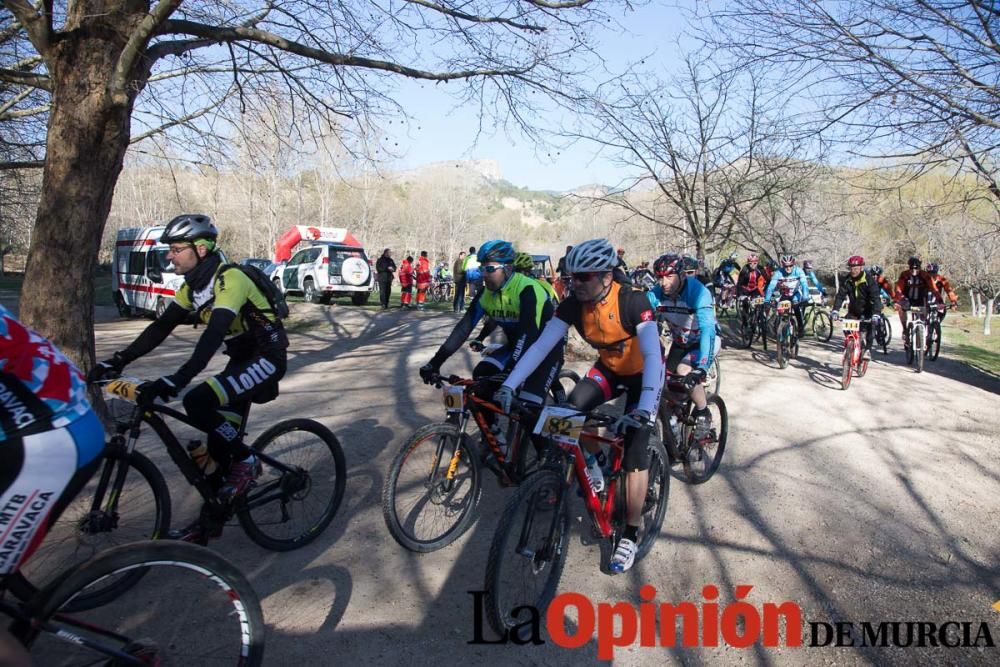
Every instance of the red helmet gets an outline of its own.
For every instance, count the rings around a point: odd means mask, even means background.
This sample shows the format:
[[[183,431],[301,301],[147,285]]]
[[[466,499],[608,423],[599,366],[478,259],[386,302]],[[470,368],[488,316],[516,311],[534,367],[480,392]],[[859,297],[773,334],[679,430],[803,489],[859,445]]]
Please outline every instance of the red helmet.
[[[759,258],[758,254],[754,253],[749,253],[747,256],[747,262],[750,263],[757,263],[759,262]]]
[[[654,273],[660,277],[681,273],[683,270],[683,260],[679,255],[672,253],[667,253],[656,259],[654,263]]]
[[[864,267],[865,263],[864,257],[856,255],[850,257],[847,262],[849,267],[860,266]]]
[[[624,248],[618,248],[617,250],[617,254],[621,255],[625,253],[625,252]]]

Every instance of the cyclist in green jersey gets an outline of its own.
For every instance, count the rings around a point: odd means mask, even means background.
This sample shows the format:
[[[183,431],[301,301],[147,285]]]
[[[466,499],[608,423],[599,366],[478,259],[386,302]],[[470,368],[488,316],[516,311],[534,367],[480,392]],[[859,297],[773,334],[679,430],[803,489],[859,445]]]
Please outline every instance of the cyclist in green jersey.
[[[474,297],[466,313],[430,361],[420,369],[421,378],[429,384],[445,361],[459,349],[484,317],[489,317],[506,335],[506,345],[487,354],[473,371],[473,378],[492,376],[508,371],[534,342],[554,311],[553,303],[539,281],[514,270],[515,250],[509,242],[494,239],[483,244],[477,254],[485,285],[484,289]],[[540,405],[557,371],[561,349],[553,349],[546,359],[526,381],[520,396],[525,402]],[[497,385],[483,388],[484,396],[491,396]]]
[[[280,319],[273,313],[268,299],[240,268],[223,264],[223,257],[216,245],[218,232],[208,215],[186,214],[175,217],[166,227],[159,241],[170,245],[167,256],[184,280],[166,311],[143,331],[131,344],[94,368],[88,378],[92,382],[122,371],[126,365],[155,349],[178,325],[188,322],[193,313],[206,326],[189,359],[174,373],[140,386],[140,400],[167,399],[178,395],[208,363],[223,342],[230,360],[223,371],[191,389],[183,398],[184,408],[194,424],[208,434],[207,446],[211,456],[218,464],[218,471],[209,477],[219,488],[219,498],[229,501],[247,491],[260,473],[259,463],[239,436],[241,415],[248,402],[264,403],[278,396],[278,382],[286,372],[288,339]],[[194,541],[218,535],[200,536],[187,534],[192,528],[177,537]]]

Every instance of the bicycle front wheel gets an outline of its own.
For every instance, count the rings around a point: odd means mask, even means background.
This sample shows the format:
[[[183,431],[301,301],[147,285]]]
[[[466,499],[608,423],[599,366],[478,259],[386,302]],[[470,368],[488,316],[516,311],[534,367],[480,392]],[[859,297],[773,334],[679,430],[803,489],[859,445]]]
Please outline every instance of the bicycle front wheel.
[[[832,321],[830,316],[826,311],[817,309],[814,316],[813,323],[813,331],[816,338],[821,341],[828,342],[832,336],[833,330]]]
[[[317,538],[333,519],[343,498],[346,484],[346,465],[342,449],[336,436],[322,424],[309,419],[294,419],[277,423],[258,437],[252,447],[262,465],[262,473],[255,487],[251,488],[239,503],[235,514],[248,537],[264,548],[275,551],[288,551],[302,547]]]
[[[777,332],[776,353],[778,366],[782,369],[786,368],[788,364],[790,333],[790,323],[782,323],[778,328]]]
[[[709,395],[716,395],[719,393],[721,386],[721,366],[718,357],[716,356],[707,372],[706,379],[706,390]]]
[[[390,533],[399,544],[414,552],[429,552],[438,550],[452,543],[467,531],[474,521],[482,489],[480,464],[477,454],[469,444],[468,437],[460,433],[456,425],[439,423],[427,425],[417,430],[396,455],[383,488],[382,501],[383,516]],[[529,438],[525,437],[522,444],[530,446]]]
[[[915,328],[914,345],[914,360],[917,373],[922,372],[924,368],[924,364],[927,342],[927,336],[925,328],[921,326]]]
[[[24,606],[30,623],[19,622],[11,629],[30,647],[33,660],[40,665],[146,664],[167,665],[229,664],[250,667],[262,664],[265,629],[259,598],[244,576],[224,558],[206,548],[175,541],[154,541],[118,546],[66,573]],[[142,579],[109,603],[83,612],[70,612],[78,598],[91,596],[94,588],[104,588],[107,581],[125,579],[136,572],[144,573]]]
[[[488,622],[496,633],[504,635],[522,621],[511,613],[523,605],[533,606],[544,616],[548,605],[555,594],[565,562],[567,545],[568,519],[563,496],[566,490],[563,476],[554,470],[545,469],[529,477],[506,506],[493,537],[488,558],[484,587]]]
[[[847,390],[850,385],[853,373],[852,366],[855,344],[854,340],[846,340],[845,347],[843,354],[842,365],[842,376],[841,381],[843,390]]]
[[[936,361],[940,353],[941,337],[941,324],[936,322],[930,325],[928,335],[928,358],[932,361]]]
[[[711,414],[712,432],[709,438],[701,443],[694,440],[693,429],[688,431],[689,447],[683,460],[683,465],[686,478],[690,484],[701,484],[707,481],[715,474],[721,462],[725,449],[728,436],[728,412],[724,401],[718,396],[711,396],[708,400],[707,406]]]
[[[163,537],[169,529],[171,510],[169,492],[162,475],[153,463],[136,450],[126,455],[122,453],[107,453],[99,470],[63,512],[49,530],[40,546],[17,574],[11,575],[6,585],[18,599],[27,600],[36,594],[39,587],[52,581],[56,575],[91,558],[110,547],[142,540],[153,540]],[[103,586],[94,586],[73,601],[73,608],[78,609],[105,603],[142,576],[142,571],[133,571],[130,576],[107,581]],[[113,485],[120,474],[126,474],[119,494],[114,491]],[[102,489],[102,475],[109,481]]]
[[[652,437],[648,445],[649,459],[647,493],[644,501],[639,530],[638,548],[636,556],[636,562],[649,553],[656,541],[666,514],[669,496],[670,466],[666,450],[663,444]]]

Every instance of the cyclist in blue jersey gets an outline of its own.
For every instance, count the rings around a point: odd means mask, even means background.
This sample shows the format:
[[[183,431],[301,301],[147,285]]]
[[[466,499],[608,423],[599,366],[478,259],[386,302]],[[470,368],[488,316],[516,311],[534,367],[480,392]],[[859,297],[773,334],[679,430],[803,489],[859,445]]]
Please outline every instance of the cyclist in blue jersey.
[[[811,289],[814,288],[819,291],[820,295],[825,298],[827,294],[826,290],[816,275],[811,261],[806,259],[803,263],[803,271],[806,275],[807,283]]]
[[[716,336],[717,324],[712,296],[708,289],[699,281],[686,276],[683,266],[683,258],[676,254],[668,253],[658,258],[654,264],[654,271],[661,282],[648,293],[650,301],[656,308],[658,316],[668,326],[672,341],[666,361],[666,371],[684,378],[695,406],[695,438],[701,440],[711,433],[711,415],[707,407],[707,396],[703,383],[715,356],[719,342]]]
[[[765,300],[770,301],[777,289],[780,300],[787,300],[792,302],[798,330],[798,337],[804,337],[804,306],[809,297],[809,286],[804,272],[796,264],[796,259],[793,255],[785,254],[780,257],[780,269],[775,271],[765,293]]]

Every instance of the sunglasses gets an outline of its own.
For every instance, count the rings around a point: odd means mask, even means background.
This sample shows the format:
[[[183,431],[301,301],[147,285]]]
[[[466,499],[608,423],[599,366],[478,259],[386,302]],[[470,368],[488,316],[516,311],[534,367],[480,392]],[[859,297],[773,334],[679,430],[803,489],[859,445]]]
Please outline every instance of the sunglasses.
[[[491,264],[489,265],[484,265],[481,267],[484,272],[490,274],[494,273],[494,272],[503,270],[504,266],[502,265],[495,265]]]
[[[574,282],[589,282],[604,274],[601,272],[590,271],[588,272],[581,272],[572,274],[572,278]]]

